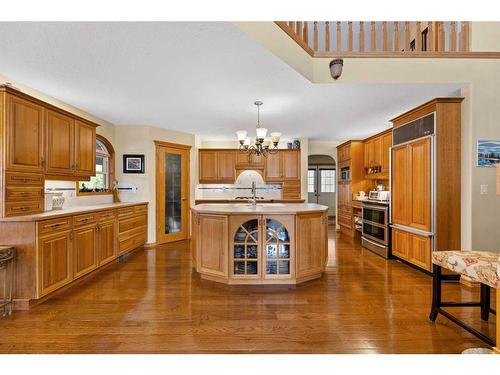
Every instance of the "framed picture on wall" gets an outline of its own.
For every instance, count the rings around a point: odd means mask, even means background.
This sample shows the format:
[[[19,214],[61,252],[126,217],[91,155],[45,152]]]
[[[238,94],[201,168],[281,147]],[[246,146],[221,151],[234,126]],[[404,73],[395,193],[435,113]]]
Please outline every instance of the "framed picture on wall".
[[[500,140],[478,140],[477,145],[477,166],[482,167],[493,167],[500,163]]]
[[[130,154],[124,154],[123,157],[123,173],[144,173],[145,169],[144,160],[144,155]]]

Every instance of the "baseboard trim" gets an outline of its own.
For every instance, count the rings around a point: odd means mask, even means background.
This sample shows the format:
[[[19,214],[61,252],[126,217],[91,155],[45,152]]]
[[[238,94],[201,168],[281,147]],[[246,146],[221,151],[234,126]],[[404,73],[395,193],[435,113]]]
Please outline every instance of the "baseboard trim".
[[[144,247],[145,250],[150,250],[156,247],[157,245],[157,243],[156,242],[153,242],[149,243],[145,243],[143,247]]]

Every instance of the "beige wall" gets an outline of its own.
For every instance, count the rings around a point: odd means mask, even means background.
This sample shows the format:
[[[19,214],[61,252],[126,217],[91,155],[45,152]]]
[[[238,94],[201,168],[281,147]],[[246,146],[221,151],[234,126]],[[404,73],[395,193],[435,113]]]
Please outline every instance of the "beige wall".
[[[286,62],[313,83],[343,84],[352,83],[456,83],[463,84],[462,94],[465,99],[462,105],[462,186],[461,200],[462,206],[462,249],[469,249],[500,251],[500,236],[496,235],[500,210],[500,197],[494,194],[495,180],[495,168],[476,168],[476,144],[478,139],[500,139],[500,108],[499,104],[500,90],[500,59],[474,59],[370,58],[344,59],[344,70],[341,78],[336,82],[331,78],[328,65],[331,58],[312,58],[302,51],[298,51],[295,43],[272,22],[250,23],[235,23],[242,30]],[[500,22],[473,22],[472,26],[471,51],[500,51]],[[488,184],[488,195],[479,195],[480,184]]]

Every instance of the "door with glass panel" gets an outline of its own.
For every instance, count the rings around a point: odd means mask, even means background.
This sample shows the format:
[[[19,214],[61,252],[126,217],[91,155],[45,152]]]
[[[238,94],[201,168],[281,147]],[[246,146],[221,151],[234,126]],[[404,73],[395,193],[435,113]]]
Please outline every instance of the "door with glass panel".
[[[335,195],[336,175],[336,169],[328,166],[311,166],[310,164],[308,171],[308,203],[315,203],[328,206],[328,216],[335,216],[335,205],[336,199]]]
[[[189,181],[189,158],[190,146],[172,144],[155,141],[156,145],[156,191],[157,242],[158,244],[187,239],[189,238],[189,196],[190,192]]]

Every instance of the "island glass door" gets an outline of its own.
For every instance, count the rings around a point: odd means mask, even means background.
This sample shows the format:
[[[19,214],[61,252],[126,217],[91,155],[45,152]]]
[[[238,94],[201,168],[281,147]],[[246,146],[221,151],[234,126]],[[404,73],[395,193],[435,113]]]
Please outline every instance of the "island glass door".
[[[187,239],[189,235],[189,148],[181,145],[167,145],[157,142],[156,154],[157,160],[156,183],[157,193],[157,242],[158,244]]]

